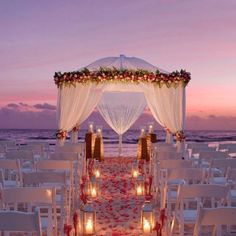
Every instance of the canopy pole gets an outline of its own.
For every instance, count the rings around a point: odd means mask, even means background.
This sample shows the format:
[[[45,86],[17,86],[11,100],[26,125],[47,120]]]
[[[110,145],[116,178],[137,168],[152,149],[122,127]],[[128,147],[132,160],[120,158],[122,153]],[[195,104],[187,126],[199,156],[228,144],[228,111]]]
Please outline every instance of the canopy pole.
[[[122,134],[119,134],[119,146],[118,151],[120,157],[122,154]]]

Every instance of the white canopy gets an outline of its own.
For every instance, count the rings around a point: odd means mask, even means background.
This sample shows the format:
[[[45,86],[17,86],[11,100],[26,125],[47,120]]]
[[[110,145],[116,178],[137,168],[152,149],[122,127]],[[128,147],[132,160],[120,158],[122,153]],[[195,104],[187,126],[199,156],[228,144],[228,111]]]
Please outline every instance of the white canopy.
[[[177,134],[182,137],[185,120],[185,86],[190,79],[190,74],[184,71],[168,73],[164,70],[160,69],[141,59],[134,57],[126,57],[122,55],[119,57],[109,57],[97,60],[81,70],[76,72],[60,73],[56,73],[54,77],[58,88],[58,97],[57,116],[59,133],[72,130],[74,127],[79,125],[87,119],[96,106],[104,118],[108,123],[118,134],[123,133],[119,130],[125,130],[133,124],[141,113],[145,106],[143,100],[139,100],[135,103],[132,99],[128,99],[128,94],[134,93],[138,94],[143,93],[147,104],[156,120],[162,127],[167,129],[173,134]],[[126,93],[126,97],[122,99],[118,100],[116,92]],[[126,128],[122,127],[114,128],[114,123],[118,124],[123,124]],[[129,116],[126,123],[121,121],[129,112]],[[123,108],[117,114],[117,108],[120,103]],[[110,92],[109,99],[105,96],[102,95]]]
[[[112,69],[114,68],[121,69],[136,70],[140,69],[145,70],[152,72],[156,72],[156,70],[159,70],[160,72],[167,73],[167,72],[149,63],[142,59],[135,57],[126,57],[125,55],[121,55],[118,57],[107,57],[100,59],[99,59],[85,67],[91,71],[96,71],[100,69],[101,68],[108,68]]]

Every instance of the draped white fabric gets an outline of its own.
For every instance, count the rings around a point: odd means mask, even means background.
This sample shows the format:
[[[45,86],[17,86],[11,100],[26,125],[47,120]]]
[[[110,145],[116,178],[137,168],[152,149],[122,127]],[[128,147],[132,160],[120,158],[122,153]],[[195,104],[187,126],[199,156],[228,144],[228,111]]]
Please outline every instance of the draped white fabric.
[[[184,86],[178,86],[177,88],[171,87],[168,88],[165,84],[160,88],[158,85],[148,84],[143,86],[147,103],[154,117],[159,124],[164,127],[170,129],[171,133],[175,133],[179,131],[183,130],[184,126],[185,110],[185,91]]]
[[[145,97],[143,93],[127,92],[108,92],[103,94],[102,98],[98,104],[97,107],[100,113],[104,119],[108,124],[119,136],[119,154],[121,154],[121,135],[127,131],[142,113],[146,105]]]
[[[79,83],[76,87],[70,86],[72,87],[65,87],[59,90],[58,98],[57,114],[58,124],[58,128],[66,131],[70,131],[76,124],[80,125],[92,112],[96,106],[100,99],[102,95],[102,87],[98,86],[94,84],[88,84],[84,85]]]
[[[185,90],[184,86],[179,86],[176,88],[172,86],[168,88],[165,84],[161,88],[157,85],[150,83],[131,84],[117,83],[98,85],[94,83],[88,84],[77,84],[76,87],[64,87],[59,89],[58,98],[57,114],[58,124],[58,128],[69,132],[75,125],[80,125],[83,121],[87,119],[98,104],[98,109],[105,120],[116,133],[120,135],[127,131],[140,115],[143,112],[146,102],[156,120],[161,126],[170,130],[172,134],[173,134],[184,129],[185,115]],[[120,137],[120,144],[121,142],[121,135]],[[99,102],[102,97],[101,103]]]

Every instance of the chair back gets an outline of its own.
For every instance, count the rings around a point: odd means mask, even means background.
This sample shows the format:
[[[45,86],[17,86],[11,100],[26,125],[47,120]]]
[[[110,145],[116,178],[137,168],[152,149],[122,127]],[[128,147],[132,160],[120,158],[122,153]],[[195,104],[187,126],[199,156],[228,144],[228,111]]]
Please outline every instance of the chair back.
[[[34,160],[34,155],[32,151],[30,150],[11,150],[13,151],[8,151],[6,154],[6,159],[9,159],[14,160],[18,159],[22,162],[25,161],[29,161],[33,162]]]
[[[39,160],[39,161],[35,163],[35,165],[36,171],[43,170],[52,170],[63,171],[70,170],[68,171],[73,171],[73,162],[66,160]]]
[[[2,170],[2,178],[3,182],[2,184],[4,188],[6,183],[7,186],[7,182],[12,182],[11,184],[13,184],[13,180],[15,183],[15,185],[20,186],[22,185],[22,178],[21,165],[19,160],[17,158],[16,160],[0,159],[0,170]]]
[[[15,232],[13,233],[20,232],[32,232],[36,233],[37,236],[42,236],[42,232],[39,214],[39,212],[37,211],[33,213],[29,213],[13,211],[0,211],[0,231],[11,232]]]
[[[206,174],[204,170],[196,168],[177,168],[175,169],[168,169],[167,172],[167,176],[168,180],[178,179],[182,179],[185,180],[186,183],[191,184],[197,184],[204,183]]]
[[[23,186],[42,186],[43,184],[47,184],[49,183],[53,185],[58,186],[59,183],[61,186],[65,186],[66,184],[67,177],[66,176],[66,172],[62,172],[44,171],[39,171],[37,172],[31,172],[23,173],[22,177],[23,181]]]
[[[229,153],[224,152],[214,151],[203,151],[199,152],[199,159],[203,159],[211,161],[209,160],[213,159],[224,159],[229,158],[231,157],[227,154]]]
[[[158,160],[177,159],[182,159],[182,155],[183,157],[182,153],[180,153],[175,150],[176,151],[156,151],[156,155]]]
[[[226,169],[230,167],[231,168],[236,168],[236,159],[230,158],[226,159],[213,159],[210,166],[212,168],[216,168],[226,171]]]
[[[193,167],[193,162],[190,160],[185,160],[179,159],[181,160],[177,159],[177,160],[172,159],[174,160],[170,159],[172,160],[160,160],[159,165],[160,168],[163,169],[180,168],[189,168]]]
[[[51,160],[63,160],[74,161],[78,161],[79,159],[79,154],[76,152],[53,152],[55,153],[50,153],[49,158]]]
[[[26,205],[28,212],[32,212],[32,205],[43,209],[40,212],[40,219],[42,216],[42,219],[46,217],[48,219],[47,228],[47,233],[54,236],[57,235],[57,222],[56,199],[56,192],[55,188],[37,187],[21,187],[19,188],[6,188],[1,190],[2,200],[2,204],[5,210],[10,210],[14,206],[14,211],[20,210],[25,212],[25,207],[22,208],[22,203]],[[47,211],[43,210],[47,208]]]
[[[182,202],[183,204],[184,199],[201,199],[201,201],[205,199],[206,200],[210,200],[210,207],[216,207],[216,204],[220,205],[224,199],[226,201],[229,194],[230,188],[229,186],[210,184],[194,184],[192,185],[181,185],[178,187],[177,198],[177,205]]]
[[[201,226],[214,226],[214,228],[216,235],[222,235],[219,226],[226,225],[230,226],[231,225],[235,225],[236,223],[236,207],[221,207],[217,208],[201,208],[200,207],[198,216],[194,229],[194,236],[198,236],[201,235]]]
[[[83,143],[76,144],[70,143],[65,143],[64,146],[56,146],[55,151],[56,152],[73,152],[80,153],[82,152],[83,154],[85,147]]]

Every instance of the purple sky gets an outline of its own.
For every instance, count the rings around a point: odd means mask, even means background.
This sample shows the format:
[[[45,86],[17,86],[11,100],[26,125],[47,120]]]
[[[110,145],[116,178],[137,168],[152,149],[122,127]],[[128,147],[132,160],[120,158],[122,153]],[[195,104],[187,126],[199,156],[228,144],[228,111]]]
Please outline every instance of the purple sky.
[[[101,57],[114,56],[121,54],[140,57],[157,66],[169,71],[184,68],[192,73],[192,80],[187,88],[187,128],[230,129],[236,129],[236,82],[235,78],[236,58],[236,0],[147,0],[118,0],[101,0],[97,1],[91,0],[82,1],[46,0],[35,1],[29,0],[12,0],[10,1],[0,1],[0,66],[1,70],[0,79],[0,128],[45,127],[55,127],[55,110],[45,108],[45,103],[55,106],[57,90],[53,82],[53,75],[55,71],[68,71],[78,69]]]

